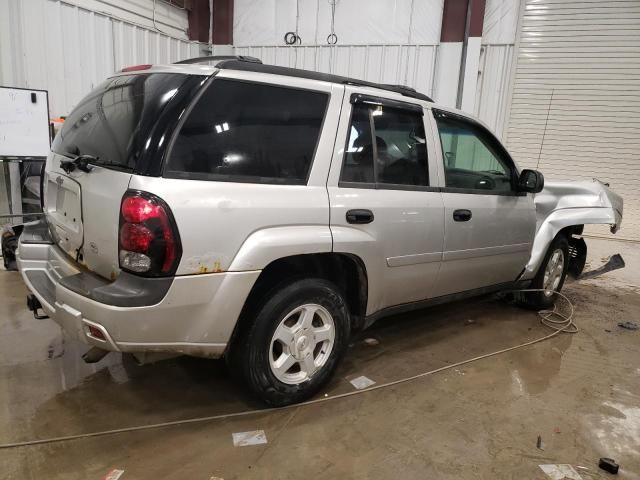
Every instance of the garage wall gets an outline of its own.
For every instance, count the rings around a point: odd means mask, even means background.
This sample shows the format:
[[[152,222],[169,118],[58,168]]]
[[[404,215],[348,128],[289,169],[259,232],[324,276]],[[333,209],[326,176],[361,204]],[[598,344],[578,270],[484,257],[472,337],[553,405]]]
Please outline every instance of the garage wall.
[[[405,84],[429,95],[433,90],[435,66],[442,19],[443,0],[425,0],[421,1],[403,0],[371,0],[364,2],[360,0],[337,0],[336,7],[334,30],[339,42],[334,46],[327,45],[327,38],[331,31],[331,6],[328,0],[266,0],[259,2],[248,0],[236,0],[234,7],[234,42],[236,54],[256,56],[266,63],[350,76],[376,82]],[[299,8],[298,33],[302,40],[301,46],[289,46],[284,43],[285,32],[296,30],[296,4]]]
[[[590,180],[594,177],[611,184],[612,189],[624,196],[625,208],[622,230],[615,236],[640,241],[640,192],[637,187],[640,173],[640,27],[640,3],[636,0],[619,0],[608,2],[592,0],[525,0],[507,136],[508,148],[521,165],[534,168],[538,166],[547,179]],[[605,229],[592,229],[591,233],[604,233]]]
[[[327,45],[294,47],[286,46],[267,46],[235,47],[235,53],[239,55],[251,55],[259,58],[265,63],[349,76],[375,82],[401,84],[411,86],[428,95],[432,93],[437,44],[409,45],[344,45],[340,44],[332,47]]]
[[[325,0],[269,0],[258,2],[247,0],[236,0],[234,12],[234,43],[237,53],[251,55],[261,58],[263,62],[355,77],[377,82],[406,84],[426,93],[432,92],[437,46],[439,42],[442,16],[443,0],[427,0],[415,2],[408,0],[337,1],[334,28],[339,42],[334,46],[327,45],[327,38],[331,33],[331,4]],[[298,33],[302,40],[301,46],[286,46],[283,37],[286,32],[296,30],[296,4],[299,8]]]
[[[447,104],[455,103],[461,51],[460,44],[440,44],[443,0],[337,0],[334,30],[339,39],[335,46],[328,45],[325,40],[331,31],[331,10],[328,0],[298,0],[299,12],[298,31],[303,43],[298,46],[287,46],[284,42],[284,33],[296,30],[296,0],[266,0],[259,2],[248,0],[236,0],[234,7],[234,42],[236,54],[256,56],[266,63],[339,74],[376,82],[405,84],[433,97],[436,101]],[[519,5],[519,0],[487,0],[483,36],[477,47],[476,61],[469,66],[465,87],[463,108],[477,115],[496,131],[497,135],[502,135],[506,116],[508,86],[511,72]]]
[[[443,6],[443,0],[337,0],[334,29],[338,39],[338,43],[344,45],[397,44],[431,44],[439,41]],[[299,9],[298,32],[303,45],[326,45],[327,36],[331,33],[331,6],[328,0],[234,0],[234,45],[239,47],[284,45],[283,37],[286,32],[296,30],[296,5]]]
[[[156,30],[153,25],[153,0],[0,0],[0,85],[49,90],[51,117],[66,115],[87,92],[111,73],[126,66],[147,63],[170,63],[182,59],[201,55],[203,44],[188,41],[186,36],[187,22],[186,12],[158,0],[156,7]],[[216,49],[216,53],[229,54],[230,47]]]
[[[514,61],[517,26],[519,17],[520,5],[520,0],[487,0],[485,9],[485,13],[478,70],[478,76],[473,113],[493,128],[499,136],[504,137],[508,109],[509,89]]]

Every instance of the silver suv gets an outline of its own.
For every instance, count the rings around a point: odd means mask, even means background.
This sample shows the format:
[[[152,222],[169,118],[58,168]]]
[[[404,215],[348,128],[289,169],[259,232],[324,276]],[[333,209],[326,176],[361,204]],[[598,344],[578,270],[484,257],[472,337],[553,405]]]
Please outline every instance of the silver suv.
[[[70,335],[91,346],[84,359],[96,362],[109,351],[133,353],[144,362],[165,354],[182,354],[215,358],[223,356],[254,393],[271,405],[286,405],[310,397],[329,379],[348,343],[349,335],[383,316],[465,297],[523,286],[548,290],[519,296],[522,302],[537,308],[550,305],[568,270],[580,271],[587,248],[578,236],[585,223],[621,224],[622,200],[599,182],[543,184],[542,174],[532,170],[519,171],[505,148],[483,124],[461,112],[435,105],[429,98],[408,87],[377,84],[332,75],[265,65],[249,57],[221,59],[204,58],[167,66],[136,66],[115,74],[79,102],[52,145],[43,184],[44,221],[27,226],[20,239],[17,257],[20,271],[31,293],[27,303],[38,317],[50,316]]]

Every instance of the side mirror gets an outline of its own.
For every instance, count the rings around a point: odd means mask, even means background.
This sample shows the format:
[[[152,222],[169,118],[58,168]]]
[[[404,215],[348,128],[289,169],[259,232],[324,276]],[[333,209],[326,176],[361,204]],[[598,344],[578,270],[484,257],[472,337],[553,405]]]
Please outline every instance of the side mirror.
[[[536,170],[526,169],[522,171],[518,180],[518,190],[522,192],[535,193],[539,193],[543,189],[544,185],[544,177],[542,173]]]

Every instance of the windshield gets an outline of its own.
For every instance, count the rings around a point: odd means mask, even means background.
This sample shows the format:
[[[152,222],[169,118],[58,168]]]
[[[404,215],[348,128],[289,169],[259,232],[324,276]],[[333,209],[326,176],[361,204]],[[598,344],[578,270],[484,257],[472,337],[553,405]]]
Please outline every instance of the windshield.
[[[175,95],[181,85],[187,81],[188,75],[169,73],[148,73],[113,77],[103,82],[81,101],[66,119],[63,128],[54,141],[52,148],[54,152],[70,157],[81,155],[89,155],[95,157],[97,163],[103,166],[126,170],[134,169],[161,111]]]

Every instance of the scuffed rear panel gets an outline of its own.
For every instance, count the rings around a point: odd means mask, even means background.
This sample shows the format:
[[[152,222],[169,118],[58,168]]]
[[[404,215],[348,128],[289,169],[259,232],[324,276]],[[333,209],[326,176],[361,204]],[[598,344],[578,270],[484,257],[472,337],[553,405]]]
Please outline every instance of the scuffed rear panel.
[[[262,239],[258,242],[250,242],[255,249],[270,248],[273,242],[268,232],[284,232],[286,244],[290,247],[282,250],[282,257],[293,254],[331,252],[331,234],[329,228],[329,207],[327,194],[325,186],[273,185],[160,178],[132,176],[130,188],[151,192],[164,200],[170,207],[178,227],[183,253],[176,275],[189,275],[225,271],[229,270],[237,254],[250,237]],[[297,235],[304,234],[304,226],[314,229],[314,244],[306,244],[304,251],[293,247],[298,244]],[[245,262],[236,270],[257,270],[266,266],[257,262],[249,265]]]

